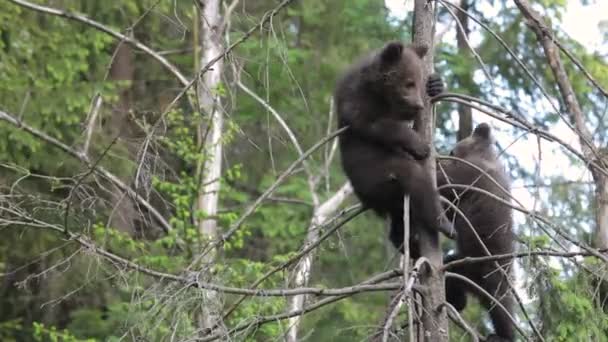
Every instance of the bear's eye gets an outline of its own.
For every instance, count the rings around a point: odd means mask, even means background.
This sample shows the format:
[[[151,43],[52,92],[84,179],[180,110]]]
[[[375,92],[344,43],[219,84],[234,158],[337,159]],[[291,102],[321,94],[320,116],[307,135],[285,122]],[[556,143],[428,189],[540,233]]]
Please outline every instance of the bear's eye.
[[[416,84],[415,83],[414,81],[406,81],[405,87],[406,86],[408,88],[414,88]]]
[[[454,151],[452,151],[454,150],[450,151],[449,156],[455,157],[454,156]]]

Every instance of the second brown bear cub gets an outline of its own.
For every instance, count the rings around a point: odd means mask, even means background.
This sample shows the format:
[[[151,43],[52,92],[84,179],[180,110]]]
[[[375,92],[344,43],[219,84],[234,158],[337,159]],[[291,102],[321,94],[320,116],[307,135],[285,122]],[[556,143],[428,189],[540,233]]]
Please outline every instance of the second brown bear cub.
[[[339,138],[343,169],[350,180],[356,194],[363,204],[383,216],[388,215],[391,220],[390,240],[400,251],[403,244],[403,194],[409,194],[411,201],[411,224],[414,235],[419,228],[431,231],[439,230],[448,235],[452,233],[452,226],[442,212],[438,192],[434,189],[431,177],[426,171],[421,161],[428,157],[430,150],[428,142],[424,141],[416,131],[409,127],[408,122],[418,117],[423,109],[423,93],[426,89],[431,97],[442,91],[442,82],[432,77],[426,87],[423,83],[421,58],[426,54],[427,48],[392,42],[362,59],[347,71],[337,85],[335,97],[339,127],[350,127]],[[413,258],[419,257],[418,245],[410,239],[410,253]]]
[[[493,255],[513,253],[512,209],[507,205],[483,193],[469,188],[472,186],[494,195],[508,203],[510,199],[510,181],[493,147],[493,138],[490,127],[483,123],[476,127],[472,135],[458,142],[450,154],[476,166],[474,167],[461,161],[453,160],[441,161],[437,170],[437,183],[441,194],[457,206],[461,214],[448,207],[449,217],[454,217],[454,227],[457,233],[457,254],[445,258],[444,263],[466,257],[482,257],[487,256],[484,246]],[[514,341],[514,326],[509,316],[513,311],[513,298],[506,278],[510,273],[510,260],[504,259],[497,263],[504,271],[498,270],[496,262],[490,261],[449,268],[448,271],[465,276],[480,286],[499,301],[507,312],[466,283],[454,278],[446,278],[446,299],[459,311],[465,309],[468,293],[476,294],[489,311],[495,331],[486,341]]]

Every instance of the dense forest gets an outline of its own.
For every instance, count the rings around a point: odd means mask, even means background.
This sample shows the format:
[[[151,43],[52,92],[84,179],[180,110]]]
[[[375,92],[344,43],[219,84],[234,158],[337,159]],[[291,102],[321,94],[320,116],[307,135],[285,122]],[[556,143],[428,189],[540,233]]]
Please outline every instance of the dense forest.
[[[382,0],[205,0],[183,1],[0,0],[0,341],[481,341],[494,331],[486,306],[473,296],[462,313],[445,303],[443,256],[455,248],[454,242],[442,236],[439,245],[423,250],[424,262],[407,261],[388,240],[388,223],[361,205],[341,165],[334,92],[338,78],[357,58],[392,41],[410,42],[427,39],[426,73],[440,74],[446,89],[426,107],[428,136],[434,149],[430,161],[441,160],[481,122],[490,124],[499,154],[511,181],[515,247],[510,290],[515,299],[513,321],[520,341],[608,341],[608,13],[599,13],[595,48],[564,28],[566,13],[574,7],[607,8],[598,0],[412,0],[397,8]],[[473,269],[480,260],[471,258],[464,265]]]

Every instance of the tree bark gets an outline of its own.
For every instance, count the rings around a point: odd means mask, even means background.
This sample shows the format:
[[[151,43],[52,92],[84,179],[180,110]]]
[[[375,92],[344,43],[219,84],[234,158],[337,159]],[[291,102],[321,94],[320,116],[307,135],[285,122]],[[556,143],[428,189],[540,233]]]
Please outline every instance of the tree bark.
[[[516,4],[528,22],[528,24],[535,33],[542,46],[559,89],[564,104],[572,122],[577,132],[582,151],[586,159],[590,161],[594,160],[605,167],[605,163],[599,154],[597,148],[593,145],[593,137],[590,130],[587,128],[584,114],[575,94],[567,75],[559,54],[559,50],[557,46],[554,42],[554,36],[550,29],[545,23],[540,14],[533,10],[530,4],[525,0],[515,0]],[[589,166],[595,185],[596,235],[595,243],[597,248],[602,249],[608,248],[608,178],[593,167]]]
[[[221,99],[216,90],[220,86],[223,69],[223,59],[220,59],[205,73],[199,79],[197,85],[197,95],[199,103],[199,110],[204,119],[198,130],[198,140],[206,157],[204,164],[199,167],[200,184],[199,193],[196,203],[196,211],[206,217],[199,218],[197,224],[201,239],[208,241],[218,237],[216,216],[218,207],[220,185],[222,149],[223,113]],[[205,66],[214,58],[223,52],[222,36],[221,0],[199,0],[200,8],[200,16],[198,22],[201,35],[201,56],[200,65]],[[202,311],[199,324],[202,330],[207,332],[215,326],[221,317],[221,302],[217,293],[210,291],[203,291]],[[202,267],[211,266],[216,253],[207,253]]]
[[[350,183],[346,183],[329,199],[315,209],[308,230],[304,245],[310,244],[317,240],[322,232],[319,228],[340,206],[350,195],[353,191]],[[302,287],[306,286],[309,280],[315,250],[312,250],[300,260],[294,272],[295,277],[293,287]],[[301,316],[296,316],[289,319],[288,330],[286,336],[286,342],[298,342],[298,330]],[[303,309],[306,296],[304,294],[291,297],[289,305],[289,311],[292,312]]]
[[[132,199],[125,195],[123,191],[117,189],[112,194],[112,202],[114,205],[110,219],[110,225],[133,236],[136,234],[136,220],[138,216],[136,205]],[[118,102],[114,105],[106,132],[112,137],[119,136],[128,142],[132,136],[130,130],[124,128],[129,126],[128,114],[132,104],[131,89],[132,85],[120,90]],[[130,46],[122,41],[117,44],[109,72],[109,78],[114,81],[133,81],[135,77],[135,57],[134,52]],[[136,148],[127,144],[127,148],[131,157],[136,159]]]
[[[455,25],[457,34],[456,36],[458,53],[465,60],[469,60],[471,56],[467,42],[470,33],[469,24],[469,17],[463,11],[467,11],[472,5],[472,0],[460,0],[460,7],[464,10],[462,11],[456,11],[456,18],[460,21],[462,29],[457,25]],[[471,135],[473,126],[472,119],[472,111],[471,107],[462,104],[458,104],[459,122],[459,126],[457,136],[458,141],[462,140]],[[457,75],[459,84],[461,88],[466,88],[473,84],[473,80],[472,69],[470,74],[468,73]]]
[[[422,312],[422,328],[424,341],[438,342],[443,341],[448,341],[448,323],[446,311],[440,308],[445,301],[444,277],[442,272],[437,271],[442,267],[442,252],[440,248],[438,232],[429,232],[421,229],[420,244],[421,256],[427,258],[431,267],[427,271],[422,273],[421,283],[427,291],[424,296]],[[434,7],[434,3],[426,0],[415,0],[414,7],[413,38],[413,44],[429,47],[429,51],[424,59],[424,68],[423,73],[425,82],[433,68]],[[432,147],[433,135],[435,119],[429,98],[424,94],[425,109],[415,123],[415,128]],[[426,170],[432,175],[431,179],[435,180],[435,152],[433,148],[433,152],[425,163]]]

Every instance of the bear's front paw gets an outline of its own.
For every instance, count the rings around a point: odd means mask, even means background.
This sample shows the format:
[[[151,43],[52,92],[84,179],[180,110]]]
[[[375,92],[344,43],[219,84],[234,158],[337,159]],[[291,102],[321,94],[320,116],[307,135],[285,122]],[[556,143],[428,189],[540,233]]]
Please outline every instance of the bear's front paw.
[[[411,150],[411,152],[413,156],[416,160],[423,160],[429,157],[430,153],[430,147],[427,145],[422,144],[418,146]]]
[[[440,94],[444,91],[444,86],[442,78],[437,74],[431,74],[428,79],[426,86],[426,88],[428,96],[433,97]]]

